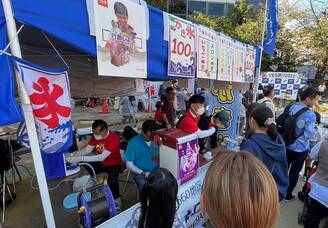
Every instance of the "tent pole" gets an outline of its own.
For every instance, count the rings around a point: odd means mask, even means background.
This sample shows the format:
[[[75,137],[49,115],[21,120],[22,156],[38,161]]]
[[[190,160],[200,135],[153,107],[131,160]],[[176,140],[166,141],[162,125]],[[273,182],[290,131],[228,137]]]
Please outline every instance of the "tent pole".
[[[259,81],[261,74],[262,59],[263,51],[263,45],[265,37],[265,32],[267,23],[268,13],[268,0],[266,0],[265,8],[265,12],[264,16],[263,23],[262,37],[260,46],[261,50],[260,52],[259,67],[257,68],[255,80],[254,87],[255,87],[254,90],[253,102],[256,102],[257,95],[258,91]]]
[[[50,199],[49,193],[42,160],[36,129],[35,122],[32,110],[32,106],[22,80],[22,79],[16,69],[15,71],[16,79],[18,87],[18,91],[23,111],[30,143],[31,150],[33,158],[35,170],[38,182],[44,213],[46,219],[47,227],[50,228],[56,227],[55,224],[52,207]],[[15,37],[17,32],[16,28],[16,24],[13,15],[11,3],[11,0],[2,0],[6,22],[9,40],[12,42],[10,47],[12,55],[17,57],[22,58],[22,56],[19,42],[18,37]]]

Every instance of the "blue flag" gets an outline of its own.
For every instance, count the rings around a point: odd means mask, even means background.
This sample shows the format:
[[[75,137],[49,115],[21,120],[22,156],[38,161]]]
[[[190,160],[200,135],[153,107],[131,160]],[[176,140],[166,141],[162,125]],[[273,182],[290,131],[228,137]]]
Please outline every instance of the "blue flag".
[[[276,37],[278,29],[278,0],[269,0],[269,9],[267,25],[267,36],[263,44],[264,52],[269,55],[272,56],[274,56],[276,45]]]
[[[9,56],[0,53],[0,126],[8,125],[22,121],[23,117],[20,109],[16,102],[14,93],[14,89],[15,75],[13,74],[12,67]],[[2,50],[6,47],[7,43],[7,33],[5,19],[3,14],[3,10],[2,5],[0,0],[0,50]]]

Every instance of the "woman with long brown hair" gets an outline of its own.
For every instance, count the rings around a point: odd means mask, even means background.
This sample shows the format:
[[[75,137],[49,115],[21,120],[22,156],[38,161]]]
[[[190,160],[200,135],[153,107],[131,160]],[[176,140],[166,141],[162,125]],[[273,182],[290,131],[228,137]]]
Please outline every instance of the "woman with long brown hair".
[[[201,204],[203,210],[209,217],[214,224],[216,228],[273,228],[278,215],[279,207],[279,198],[276,184],[272,176],[266,167],[254,156],[245,152],[238,153],[226,151],[227,152],[219,152],[215,158],[208,171],[204,183]]]

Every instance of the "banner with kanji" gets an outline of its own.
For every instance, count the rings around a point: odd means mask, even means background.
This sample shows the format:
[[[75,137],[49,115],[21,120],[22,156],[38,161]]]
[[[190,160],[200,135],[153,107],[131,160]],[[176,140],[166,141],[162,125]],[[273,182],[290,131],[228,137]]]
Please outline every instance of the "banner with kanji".
[[[255,67],[256,51],[254,47],[249,45],[247,45],[246,50],[246,55],[245,72],[245,82],[252,82],[254,81],[255,73]]]
[[[174,16],[169,14],[169,41],[168,74],[169,76],[190,77],[195,77],[196,63],[195,40],[195,30],[194,25],[190,22]]]
[[[147,78],[147,37],[146,8],[139,4],[129,0],[120,0],[102,1],[94,0],[94,10],[95,20],[96,38],[97,52],[98,74],[105,76],[130,77],[143,78]]]
[[[221,34],[218,37],[218,80],[227,81],[232,81],[233,73],[234,48],[233,42],[234,41],[230,38]]]
[[[22,78],[28,95],[30,99],[32,106],[36,127],[41,151],[47,154],[64,152],[73,144],[73,126],[71,118],[72,111],[70,99],[70,94],[68,76],[66,69],[47,69],[17,58],[14,58],[14,63]],[[21,132],[19,140],[28,144],[28,140],[26,131],[23,127],[19,132]]]
[[[217,77],[217,34],[213,31],[203,26],[198,26],[197,29],[197,60],[198,58],[197,65],[197,78],[214,79],[214,81]]]
[[[236,82],[245,82],[245,64],[246,52],[244,44],[237,41],[235,41],[234,44],[234,64],[233,81]]]

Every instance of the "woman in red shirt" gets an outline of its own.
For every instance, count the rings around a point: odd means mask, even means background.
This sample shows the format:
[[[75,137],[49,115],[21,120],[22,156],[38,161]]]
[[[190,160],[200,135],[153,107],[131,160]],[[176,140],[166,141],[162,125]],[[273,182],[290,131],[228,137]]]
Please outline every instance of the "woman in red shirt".
[[[162,108],[163,106],[161,101],[158,101],[156,104],[156,110],[154,118],[155,122],[161,126],[163,126]]]

